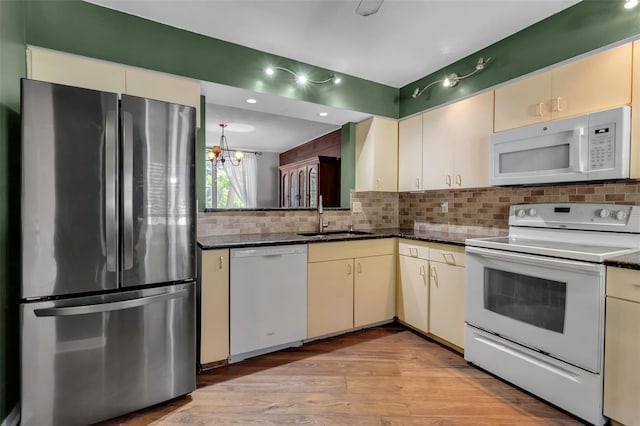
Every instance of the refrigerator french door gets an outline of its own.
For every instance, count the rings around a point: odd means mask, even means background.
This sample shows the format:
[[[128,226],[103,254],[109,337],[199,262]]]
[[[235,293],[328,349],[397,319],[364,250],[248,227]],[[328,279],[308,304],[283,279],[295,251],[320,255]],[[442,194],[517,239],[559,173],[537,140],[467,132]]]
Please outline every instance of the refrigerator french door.
[[[188,393],[195,388],[195,184],[195,109],[148,99],[103,92],[24,79],[22,85],[22,291],[21,295],[22,425],[67,425],[92,423]]]

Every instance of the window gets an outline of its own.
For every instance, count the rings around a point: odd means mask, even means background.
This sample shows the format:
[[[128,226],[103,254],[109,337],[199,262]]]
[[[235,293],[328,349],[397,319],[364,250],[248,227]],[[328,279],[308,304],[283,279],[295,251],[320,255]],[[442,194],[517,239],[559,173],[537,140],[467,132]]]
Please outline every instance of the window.
[[[210,160],[206,160],[206,175],[205,188],[206,208],[256,208],[257,184],[257,163],[254,155],[245,156],[240,166],[234,166],[227,164],[224,166],[220,164],[215,168]]]

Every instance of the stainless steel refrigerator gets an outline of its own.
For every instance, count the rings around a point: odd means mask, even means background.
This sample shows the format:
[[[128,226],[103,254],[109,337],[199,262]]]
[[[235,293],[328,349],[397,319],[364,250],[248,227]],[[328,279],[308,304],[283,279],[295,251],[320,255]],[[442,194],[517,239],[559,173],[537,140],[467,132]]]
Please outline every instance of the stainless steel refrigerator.
[[[25,79],[22,83],[22,179],[21,408],[21,425],[83,425],[107,419],[188,393],[195,389],[195,247],[196,243],[195,172],[195,110],[191,107],[124,95],[120,98],[115,94]]]

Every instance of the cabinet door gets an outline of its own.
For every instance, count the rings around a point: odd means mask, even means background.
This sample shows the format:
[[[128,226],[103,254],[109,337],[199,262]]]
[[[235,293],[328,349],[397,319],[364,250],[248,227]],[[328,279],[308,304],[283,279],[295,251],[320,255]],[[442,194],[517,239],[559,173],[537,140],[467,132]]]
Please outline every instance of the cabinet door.
[[[453,186],[457,188],[473,188],[490,186],[489,179],[489,138],[493,131],[493,121],[494,93],[490,91],[453,104],[447,107],[451,109],[450,117],[465,117],[460,123],[451,126],[450,141],[454,151]]]
[[[309,166],[308,171],[308,183],[309,181],[308,190],[308,197],[309,201],[308,203],[308,207],[313,208],[317,208],[318,196],[318,184],[319,180],[318,169],[318,165],[312,165],[314,166]]]
[[[309,207],[308,192],[307,184],[308,186],[307,175],[307,171],[306,167],[302,167],[296,170],[298,174],[299,194],[300,194],[299,201],[299,207]]]
[[[130,95],[148,98],[184,105],[188,105],[196,108],[196,126],[200,128],[200,83],[195,80],[154,71],[139,68],[127,67],[126,72],[126,93]]]
[[[28,51],[30,59],[28,76],[32,79],[78,87],[116,93],[125,93],[125,66],[95,59],[40,48],[30,47]]]
[[[355,258],[354,305],[353,317],[354,327],[362,326],[392,319],[395,314],[395,259],[393,255],[385,255],[362,258]]]
[[[428,325],[429,293],[428,270],[429,266],[427,260],[401,255],[399,257],[399,278],[397,296],[397,315],[400,320],[425,333],[429,331]]]
[[[430,333],[443,339],[461,348],[464,348],[464,268],[437,262],[430,262],[430,286],[429,327]]]
[[[395,192],[397,188],[398,128],[398,121],[379,117],[373,117],[360,123],[356,127],[356,191],[390,191]]]
[[[556,68],[552,72],[552,86],[551,107],[553,120],[630,104],[631,97],[632,47],[631,42],[623,45]]]
[[[604,385],[604,414],[612,419],[627,425],[637,425],[640,418],[640,370],[637,365],[640,358],[640,303],[633,302],[607,297],[606,314]]]
[[[551,119],[550,103],[551,95],[551,70],[506,85],[495,90],[495,123],[494,128],[496,132],[543,122]]]
[[[308,323],[307,337],[312,338],[353,328],[353,259],[308,263]]]
[[[299,207],[299,197],[300,199],[299,191],[297,171],[294,170],[289,172],[290,188],[290,206],[293,208]]]
[[[423,130],[422,119],[422,115],[419,115],[399,122],[398,150],[399,154],[398,163],[398,191],[417,191],[422,189],[422,134]]]
[[[452,174],[454,149],[449,142],[449,133],[453,125],[461,125],[460,118],[456,119],[450,115],[451,109],[444,107],[423,114],[423,157],[422,161],[423,189],[447,189],[452,188],[453,182],[453,178]]]
[[[202,250],[201,297],[201,340],[200,359],[201,365],[228,359],[229,353],[229,250]]]

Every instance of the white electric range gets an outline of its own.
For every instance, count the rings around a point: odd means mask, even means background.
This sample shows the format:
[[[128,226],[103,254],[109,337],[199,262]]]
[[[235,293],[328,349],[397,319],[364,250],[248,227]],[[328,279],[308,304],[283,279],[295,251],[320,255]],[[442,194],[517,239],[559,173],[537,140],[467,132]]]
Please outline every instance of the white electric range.
[[[606,267],[602,264],[604,259],[640,251],[640,207],[623,205],[562,203],[514,205],[510,208],[508,237],[466,239],[465,320],[465,360],[493,373],[591,423],[601,425],[607,420],[602,415],[603,363]]]

